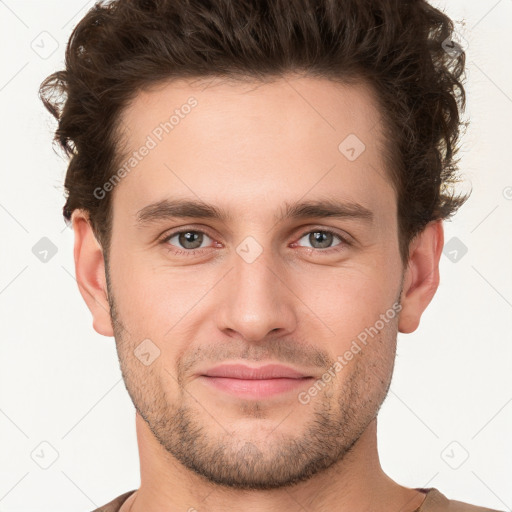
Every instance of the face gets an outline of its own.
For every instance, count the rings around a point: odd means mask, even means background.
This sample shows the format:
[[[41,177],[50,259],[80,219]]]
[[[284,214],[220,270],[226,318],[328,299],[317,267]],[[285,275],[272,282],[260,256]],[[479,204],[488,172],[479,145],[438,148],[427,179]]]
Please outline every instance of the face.
[[[403,269],[399,256],[395,192],[384,170],[382,124],[372,93],[362,86],[336,84],[322,79],[291,77],[262,85],[220,82],[196,84],[179,81],[140,94],[122,116],[127,149],[137,154],[113,190],[113,221],[108,273],[108,289],[114,332],[123,376],[134,405],[162,447],[182,465],[218,484],[240,488],[269,489],[304,480],[340,461],[374,419],[387,393],[393,370]],[[201,202],[201,212],[187,202]]]

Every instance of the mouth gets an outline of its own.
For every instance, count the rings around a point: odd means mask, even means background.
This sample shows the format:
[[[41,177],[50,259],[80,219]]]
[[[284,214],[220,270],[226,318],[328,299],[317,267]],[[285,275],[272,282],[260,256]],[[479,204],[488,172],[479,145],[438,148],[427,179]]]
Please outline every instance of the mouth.
[[[258,367],[251,367],[239,364],[225,364],[207,370],[198,377],[202,382],[216,390],[236,396],[248,399],[263,399],[293,391],[310,384],[314,377],[283,365],[271,364]]]

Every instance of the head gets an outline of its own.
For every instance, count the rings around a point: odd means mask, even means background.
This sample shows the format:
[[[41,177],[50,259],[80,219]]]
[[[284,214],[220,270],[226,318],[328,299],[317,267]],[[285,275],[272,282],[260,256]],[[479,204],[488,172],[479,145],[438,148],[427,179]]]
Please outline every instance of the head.
[[[41,86],[41,99],[60,122],[55,137],[70,158],[65,184],[67,195],[64,218],[74,221],[76,276],[99,333],[115,337],[124,382],[138,412],[165,451],[189,469],[218,484],[242,488],[273,488],[307,479],[342,460],[374,420],[388,390],[393,370],[397,332],[414,332],[439,283],[438,263],[443,243],[442,220],[451,216],[467,197],[455,194],[457,145],[465,92],[460,80],[464,67],[464,52],[455,58],[444,52],[442,44],[453,32],[451,19],[425,2],[330,0],[256,2],[215,0],[207,6],[188,2],[125,0],[97,3],[76,26],[66,50],[66,69],[49,76]],[[204,376],[215,364],[243,361],[252,366],[278,362],[292,366],[306,377],[300,387],[265,399],[235,397],[206,383]]]

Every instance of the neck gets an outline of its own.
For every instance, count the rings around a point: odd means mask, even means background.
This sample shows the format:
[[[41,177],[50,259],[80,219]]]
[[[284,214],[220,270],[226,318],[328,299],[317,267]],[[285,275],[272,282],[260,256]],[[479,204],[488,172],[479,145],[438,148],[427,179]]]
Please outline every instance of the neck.
[[[425,494],[399,485],[387,476],[381,468],[377,448],[377,419],[373,420],[354,445],[341,461],[306,481],[290,487],[270,490],[239,490],[215,485],[184,467],[159,444],[142,418],[136,413],[136,424],[140,458],[141,486],[125,503],[119,512],[142,512],[146,510],[155,510],[169,512],[207,510],[211,512],[227,512],[243,510],[247,512],[307,511],[314,512],[332,510],[343,512],[360,512],[370,510],[379,510],[385,512],[414,512],[425,499]]]

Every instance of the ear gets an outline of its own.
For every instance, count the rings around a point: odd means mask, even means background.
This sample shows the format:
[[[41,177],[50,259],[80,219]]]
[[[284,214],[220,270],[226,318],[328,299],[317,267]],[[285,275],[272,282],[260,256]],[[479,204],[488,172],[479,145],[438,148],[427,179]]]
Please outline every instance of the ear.
[[[405,272],[401,301],[402,308],[399,319],[398,328],[399,332],[410,333],[416,330],[419,325],[421,316],[433,297],[439,285],[439,262],[444,242],[444,234],[442,220],[437,220],[429,223],[411,242],[409,250],[409,259],[407,268]]]
[[[72,215],[72,225],[75,237],[74,250],[75,272],[80,292],[93,316],[93,327],[100,335],[109,336],[114,336],[111,322],[110,309],[108,299],[103,251],[95,236],[86,211],[77,208]]]

